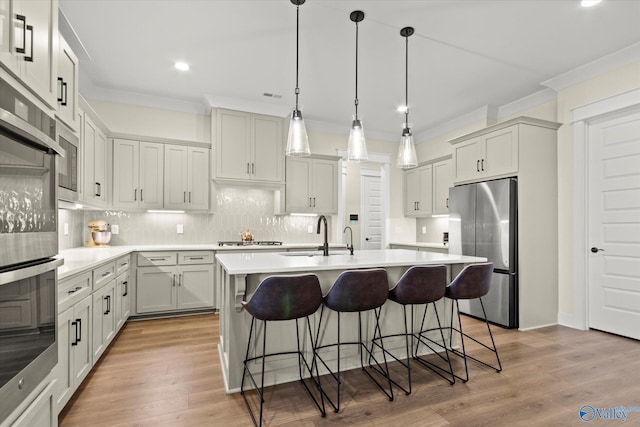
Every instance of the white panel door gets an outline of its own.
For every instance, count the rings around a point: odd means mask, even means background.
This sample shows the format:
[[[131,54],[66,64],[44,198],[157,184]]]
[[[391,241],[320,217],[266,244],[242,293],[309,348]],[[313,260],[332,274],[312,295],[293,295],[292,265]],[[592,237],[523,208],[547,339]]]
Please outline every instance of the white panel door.
[[[589,327],[633,338],[640,339],[640,110],[600,120],[589,125],[589,243],[591,250],[589,257]]]
[[[165,179],[164,188],[164,209],[185,209],[187,206],[188,166],[188,147],[184,146],[170,145],[165,145],[165,150],[164,154],[165,158],[164,175]]]
[[[138,170],[139,158],[139,145],[138,141],[115,139],[113,141],[113,155],[114,171],[112,183],[113,183],[113,206],[117,208],[138,208],[139,192]]]
[[[361,179],[362,190],[361,207],[362,216],[361,249],[382,249],[382,240],[384,233],[384,222],[385,224],[382,188],[382,178],[378,175],[365,175],[364,170]]]
[[[140,207],[147,209],[162,209],[164,205],[164,144],[149,142],[140,142],[139,149],[139,188],[137,196]]]
[[[188,190],[188,205],[189,209],[209,209],[209,149],[193,147],[188,147],[188,180],[187,184]]]

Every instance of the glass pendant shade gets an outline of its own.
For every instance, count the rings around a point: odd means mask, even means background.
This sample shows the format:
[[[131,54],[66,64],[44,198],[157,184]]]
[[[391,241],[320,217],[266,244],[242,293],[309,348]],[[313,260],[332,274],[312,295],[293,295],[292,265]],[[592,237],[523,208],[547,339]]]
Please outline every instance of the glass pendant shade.
[[[368,155],[362,121],[360,120],[354,115],[352,125],[350,131],[348,143],[348,161],[358,162],[367,161],[368,159]]]
[[[401,140],[398,151],[396,164],[398,168],[405,169],[410,169],[418,166],[417,157],[411,129],[408,125],[405,124],[403,131]]]
[[[306,129],[302,115],[301,110],[294,110],[291,116],[288,137],[286,151],[286,155],[289,156],[302,157],[310,155],[310,148]]]

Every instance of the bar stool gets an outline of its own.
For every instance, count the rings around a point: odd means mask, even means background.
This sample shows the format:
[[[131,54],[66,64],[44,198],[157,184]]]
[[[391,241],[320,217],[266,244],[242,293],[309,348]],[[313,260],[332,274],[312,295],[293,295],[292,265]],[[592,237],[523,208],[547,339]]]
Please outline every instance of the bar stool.
[[[406,361],[401,360],[390,352],[388,354],[407,369],[408,390],[392,379],[393,383],[408,395],[412,392],[411,369],[411,358],[453,385],[455,380],[438,312],[435,303],[444,297],[446,288],[447,270],[445,265],[437,265],[435,266],[413,266],[408,269],[389,292],[388,299],[402,305],[403,310],[405,333],[386,335],[382,339],[401,336],[405,336],[406,356]],[[419,356],[418,352],[421,343],[448,365],[448,370]],[[437,320],[438,328],[424,329],[425,322],[429,305],[433,306]],[[425,305],[419,332],[414,330],[414,309],[415,305]],[[425,334],[436,329],[440,332],[441,343],[437,342],[430,338]],[[411,331],[409,332],[407,325],[407,304],[411,307],[410,317]],[[443,356],[438,350],[445,351]],[[408,343],[411,336],[411,345]]]
[[[315,313],[322,302],[322,293],[318,277],[314,274],[284,276],[270,276],[261,281],[257,288],[248,301],[242,301],[243,308],[252,315],[251,324],[244,365],[241,392],[254,424],[261,427],[263,418],[265,358],[289,354],[298,354],[300,381],[304,386],[323,417],[325,416],[324,399],[318,375],[313,375],[312,367],[315,365],[316,349],[310,324],[309,316]],[[267,325],[268,321],[283,321],[295,319],[296,327],[297,351],[289,351],[266,354]],[[308,333],[311,344],[313,357],[310,365],[301,350],[298,319],[306,317]],[[257,422],[246,395],[244,388],[246,376],[250,379],[260,398],[259,423]],[[263,321],[262,354],[249,358],[253,332],[256,319]],[[258,359],[262,361],[260,386],[259,388],[249,368],[248,363]],[[303,378],[303,364],[319,391],[321,404],[311,391]]]
[[[318,353],[318,358],[337,383],[337,404],[325,394],[327,400],[337,413],[340,409],[341,383],[340,348],[345,345],[358,345],[360,352],[360,362],[361,368],[386,396],[392,402],[393,394],[386,357],[382,341],[375,338],[380,336],[380,326],[379,322],[381,307],[386,301],[389,289],[386,270],[381,268],[357,270],[344,271],[338,277],[324,297],[317,331],[316,340],[318,350],[329,347],[337,346],[337,373],[333,372]],[[337,343],[323,345],[319,345],[319,339],[325,307],[337,313]],[[341,332],[341,314],[347,312],[358,312],[358,341],[352,342],[341,342],[340,336]],[[374,310],[376,324],[371,350],[362,339],[362,313],[370,310]],[[384,360],[384,369],[372,353],[374,344],[381,349]],[[373,371],[386,378],[388,385],[388,391],[376,380],[369,370]],[[364,358],[365,351],[369,356],[369,366],[365,367]],[[375,361],[375,365],[371,365],[371,360]]]
[[[445,296],[455,302],[459,329],[455,328],[453,322],[453,301],[452,303],[450,328],[452,332],[450,336],[449,351],[458,356],[464,358],[465,374],[465,378],[455,375],[459,379],[466,383],[469,379],[467,359],[469,359],[500,372],[502,368],[497,349],[491,331],[484,306],[481,298],[488,293],[490,289],[493,267],[493,263],[479,263],[466,266],[453,280],[446,289]],[[462,327],[458,301],[461,299],[477,299],[480,301],[485,321],[491,342],[491,346],[485,344],[463,332]],[[466,354],[464,339],[468,338],[495,354],[497,361],[497,367]],[[452,343],[453,331],[460,333],[462,351],[452,348]]]

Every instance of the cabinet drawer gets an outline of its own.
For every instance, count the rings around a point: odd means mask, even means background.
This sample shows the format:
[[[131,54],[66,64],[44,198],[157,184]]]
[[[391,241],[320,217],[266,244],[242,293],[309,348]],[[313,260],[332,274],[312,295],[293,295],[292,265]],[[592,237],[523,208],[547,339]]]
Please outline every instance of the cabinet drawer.
[[[93,274],[94,283],[93,290],[95,291],[99,289],[111,280],[115,278],[115,262],[111,262],[94,269]]]
[[[190,251],[186,252],[178,252],[178,264],[182,265],[205,264],[213,264],[214,256],[213,251]]]
[[[141,252],[137,254],[137,266],[146,266],[169,265],[176,265],[177,259],[177,252]]]
[[[126,271],[128,271],[130,267],[130,262],[131,258],[130,255],[127,255],[116,260],[116,275],[119,275]]]
[[[89,271],[72,277],[59,282],[58,287],[58,312],[61,313],[88,295],[92,292],[92,272]]]

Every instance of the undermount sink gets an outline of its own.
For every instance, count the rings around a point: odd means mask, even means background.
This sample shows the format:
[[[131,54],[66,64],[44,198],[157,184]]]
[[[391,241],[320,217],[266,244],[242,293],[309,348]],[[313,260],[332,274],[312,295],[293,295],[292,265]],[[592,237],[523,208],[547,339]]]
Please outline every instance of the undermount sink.
[[[282,256],[297,257],[322,257],[323,253],[320,251],[317,252],[313,251],[303,251],[301,252],[290,252],[278,253]],[[337,251],[335,252],[329,252],[329,256],[340,255],[347,255],[350,253],[347,251]]]

